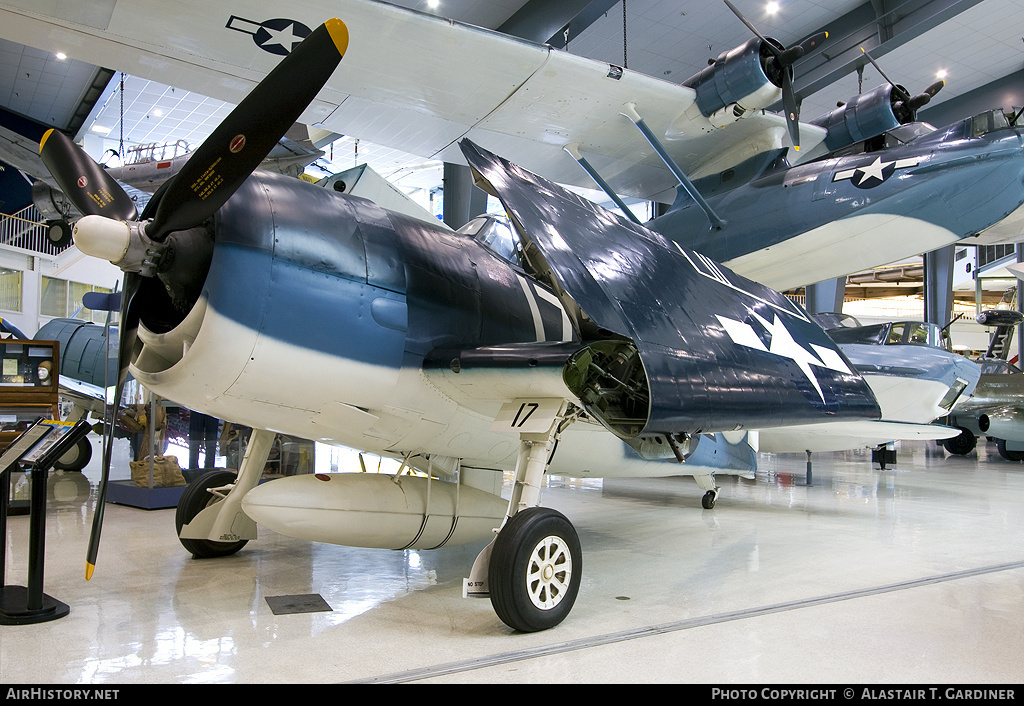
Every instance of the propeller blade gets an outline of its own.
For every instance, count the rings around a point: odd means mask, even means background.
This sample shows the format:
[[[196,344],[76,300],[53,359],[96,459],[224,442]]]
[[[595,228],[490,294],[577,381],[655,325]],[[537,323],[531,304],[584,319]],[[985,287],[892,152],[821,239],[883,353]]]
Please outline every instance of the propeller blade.
[[[799,119],[800,107],[795,95],[793,84],[793,72],[791,66],[785,69],[782,90],[783,105],[785,111],[788,128],[796,151],[800,151],[799,130]]]
[[[113,405],[105,429],[101,475],[87,554],[85,577],[87,581],[91,579],[96,565],[105,506],[111,461],[113,440],[113,430],[128,372],[128,363],[139,321],[138,310],[132,306],[142,281],[141,275],[127,271],[124,276],[124,287],[121,294],[121,311],[119,324],[118,359],[118,377],[115,385]]]
[[[278,64],[224,120],[194,153],[168,187],[156,210],[155,218],[147,228],[147,235],[155,241],[163,240],[170,232],[195,226],[213,214],[251,174],[317,95],[341,60],[348,46],[348,29],[340,19],[334,18],[320,26]]]
[[[44,134],[40,144],[40,156],[43,162],[63,192],[79,211],[85,215],[101,215],[117,220],[133,220],[138,216],[134,202],[115,180],[66,135],[54,129],[50,129]]]
[[[798,45],[802,48],[804,54],[811,52],[821,44],[828,38],[829,34],[827,31],[823,31],[812,36],[806,39]]]
[[[931,99],[945,86],[945,81],[940,79],[931,85],[926,88],[923,93],[928,95]]]
[[[904,101],[907,101],[911,99],[910,94],[901,86],[892,81],[885,73],[880,66],[862,46],[861,49],[862,52],[883,78],[888,83],[893,87],[893,90],[897,92],[899,98]]]
[[[800,43],[787,48],[778,57],[779,63],[784,66],[791,66],[797,61],[824,41],[828,36],[828,32],[821,32],[812,36]]]
[[[768,46],[777,59],[781,58],[781,52],[773,43],[768,41],[756,28],[752,23],[748,21],[732,3],[728,0],[723,1],[733,13],[755,36]]]

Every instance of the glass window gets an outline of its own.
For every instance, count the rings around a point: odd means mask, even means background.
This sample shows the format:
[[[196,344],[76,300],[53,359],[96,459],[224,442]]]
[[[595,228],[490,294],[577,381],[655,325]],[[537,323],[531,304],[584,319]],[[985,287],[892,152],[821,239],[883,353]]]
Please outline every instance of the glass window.
[[[44,316],[59,318],[67,316],[67,297],[68,281],[44,276],[42,276],[42,285],[40,313]]]
[[[0,310],[18,312],[22,312],[22,272],[8,269],[0,268]]]
[[[88,321],[91,320],[91,311],[84,308],[82,301],[84,295],[92,290],[91,285],[74,282],[69,282],[69,299],[67,307],[67,316],[74,315],[74,318]]]

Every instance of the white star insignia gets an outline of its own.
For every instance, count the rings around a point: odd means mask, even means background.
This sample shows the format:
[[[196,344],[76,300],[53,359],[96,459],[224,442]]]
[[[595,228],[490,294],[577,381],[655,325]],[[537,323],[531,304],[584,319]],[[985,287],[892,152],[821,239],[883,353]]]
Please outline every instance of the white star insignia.
[[[862,175],[858,185],[862,185],[869,179],[873,178],[884,182],[883,170],[893,162],[883,162],[881,157],[877,157],[873,163],[867,166],[858,169]]]
[[[279,30],[275,30],[268,27],[262,27],[270,34],[270,38],[261,45],[261,48],[277,45],[280,46],[290,53],[296,45],[302,41],[302,38],[298,36],[294,33],[294,24],[290,24],[285,29]]]
[[[777,313],[772,323],[755,313],[751,313],[770,335],[769,347],[765,346],[750,324],[719,315],[715,315],[734,343],[743,346],[792,360],[808,379],[818,394],[820,399],[825,402],[823,392],[811,366],[824,368],[847,374],[853,373],[835,350],[810,343],[813,352],[808,350],[796,341]]]

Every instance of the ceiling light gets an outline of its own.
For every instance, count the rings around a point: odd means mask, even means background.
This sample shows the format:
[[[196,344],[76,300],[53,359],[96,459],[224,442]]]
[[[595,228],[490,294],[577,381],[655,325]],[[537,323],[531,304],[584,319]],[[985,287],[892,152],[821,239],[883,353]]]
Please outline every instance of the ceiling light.
[[[767,14],[772,15],[776,14],[779,11],[780,7],[778,2],[769,2],[766,6],[766,10]]]
[[[947,71],[943,69],[937,72],[936,76],[940,79],[944,79],[947,75]]]
[[[163,115],[163,111],[159,109],[154,109],[153,114],[158,117],[159,117]]]
[[[64,53],[62,52],[58,52],[54,55],[57,59],[62,61],[66,59],[67,57],[68,56]]]
[[[91,131],[104,135],[111,133],[111,128],[101,126],[97,124],[92,126]]]

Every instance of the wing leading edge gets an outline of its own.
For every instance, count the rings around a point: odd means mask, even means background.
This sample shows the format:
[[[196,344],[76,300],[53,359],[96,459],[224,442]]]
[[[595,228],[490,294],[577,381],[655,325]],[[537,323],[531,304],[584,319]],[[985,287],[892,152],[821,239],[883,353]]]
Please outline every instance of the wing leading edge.
[[[620,436],[709,432],[880,417],[880,410],[869,387],[823,330],[798,306],[779,293],[737,275],[697,253],[681,249],[659,235],[614,214],[465,140],[460,144],[480,184],[499,196],[523,239],[526,257],[536,272],[548,272],[569,311],[574,311],[586,345],[569,358],[563,379],[590,413]]]

